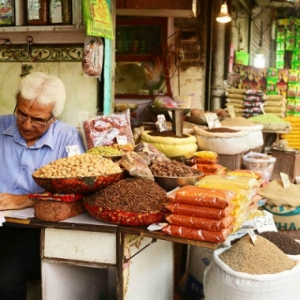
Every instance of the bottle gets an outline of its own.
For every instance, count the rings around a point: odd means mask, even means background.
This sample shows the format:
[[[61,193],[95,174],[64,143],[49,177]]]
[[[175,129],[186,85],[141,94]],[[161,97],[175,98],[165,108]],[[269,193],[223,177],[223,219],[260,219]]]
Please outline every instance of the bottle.
[[[27,7],[27,16],[26,14],[27,20],[27,24],[30,25],[48,25],[49,21],[48,13],[48,9],[49,5],[48,0],[28,0],[26,1]]]
[[[6,1],[1,1],[0,4],[0,26],[10,26],[15,25],[15,15],[14,4],[15,4],[14,0],[10,0]]]
[[[51,0],[50,3],[50,9],[49,18],[50,24],[64,24],[62,25],[72,24],[72,0]]]

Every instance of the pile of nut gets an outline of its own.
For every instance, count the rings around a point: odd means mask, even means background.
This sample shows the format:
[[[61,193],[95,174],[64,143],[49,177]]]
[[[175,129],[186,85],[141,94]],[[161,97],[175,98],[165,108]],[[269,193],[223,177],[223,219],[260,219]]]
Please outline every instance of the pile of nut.
[[[203,174],[198,170],[190,167],[181,162],[173,160],[169,160],[171,161],[155,161],[150,167],[151,172],[154,176],[158,176],[179,177],[185,177],[201,175]]]
[[[115,163],[111,160],[98,155],[86,154],[79,154],[69,157],[59,159],[48,164],[35,171],[33,174],[34,177],[45,178],[65,178],[84,177],[115,174],[122,172],[119,164]]]

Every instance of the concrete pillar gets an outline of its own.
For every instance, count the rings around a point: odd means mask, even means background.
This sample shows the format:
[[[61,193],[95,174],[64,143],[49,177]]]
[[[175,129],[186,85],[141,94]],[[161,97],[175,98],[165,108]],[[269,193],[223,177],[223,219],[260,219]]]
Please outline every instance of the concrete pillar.
[[[214,51],[212,52],[213,56],[212,63],[212,79],[210,95],[210,111],[213,111],[221,107],[222,103],[222,99],[224,98],[225,92],[224,80],[225,48],[225,28],[226,24],[219,23],[215,20],[214,28],[215,32],[213,33],[214,39],[213,44],[214,42]],[[216,1],[216,5],[218,6],[217,10],[220,10],[221,5],[223,1]]]

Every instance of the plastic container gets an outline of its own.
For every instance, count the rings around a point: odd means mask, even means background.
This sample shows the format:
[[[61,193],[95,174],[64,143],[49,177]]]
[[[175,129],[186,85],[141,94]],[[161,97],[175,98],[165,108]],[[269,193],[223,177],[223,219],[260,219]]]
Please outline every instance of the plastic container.
[[[274,169],[275,161],[276,163],[276,158],[271,156],[270,155],[256,152],[250,152],[243,156],[243,168],[246,169],[258,172],[260,174],[262,174],[263,178],[269,181],[271,177]]]

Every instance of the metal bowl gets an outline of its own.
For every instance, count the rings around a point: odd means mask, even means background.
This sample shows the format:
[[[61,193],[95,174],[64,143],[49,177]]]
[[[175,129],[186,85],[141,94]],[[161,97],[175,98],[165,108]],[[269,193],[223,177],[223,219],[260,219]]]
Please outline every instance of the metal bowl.
[[[193,185],[203,176],[201,175],[185,177],[176,177],[160,176],[156,176],[155,174],[154,178],[156,183],[167,191],[170,191],[178,187],[182,187],[188,185]]]
[[[36,177],[32,176],[34,180],[38,185],[44,189],[49,192],[62,193],[87,193],[94,192],[111,184],[119,180],[123,177],[123,172],[112,174],[107,175],[91,176],[87,177],[67,178],[46,178]]]

